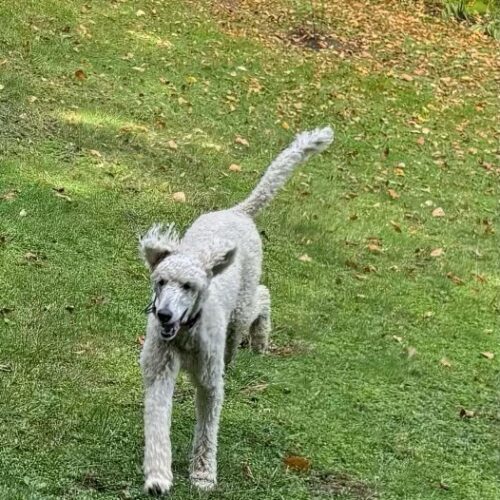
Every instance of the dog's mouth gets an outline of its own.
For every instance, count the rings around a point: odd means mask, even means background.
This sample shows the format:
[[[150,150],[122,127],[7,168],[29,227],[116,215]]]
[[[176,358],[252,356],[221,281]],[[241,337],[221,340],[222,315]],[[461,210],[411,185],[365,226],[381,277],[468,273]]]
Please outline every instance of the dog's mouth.
[[[160,334],[163,340],[167,340],[168,341],[173,340],[179,331],[181,326],[181,321],[176,321],[178,322],[171,323],[164,325],[161,326]]]

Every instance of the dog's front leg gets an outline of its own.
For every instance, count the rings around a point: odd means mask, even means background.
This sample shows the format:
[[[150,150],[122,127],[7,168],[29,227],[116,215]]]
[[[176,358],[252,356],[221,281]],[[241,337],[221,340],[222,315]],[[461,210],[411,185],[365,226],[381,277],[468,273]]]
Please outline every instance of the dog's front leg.
[[[223,385],[222,368],[217,375],[211,380],[209,385],[199,383],[197,388],[196,397],[196,415],[197,421],[195,431],[190,479],[194,486],[203,490],[210,490],[215,487],[217,480],[217,465],[216,461],[217,447],[217,438],[220,414],[223,401]]]
[[[173,478],[171,466],[172,458],[171,450],[170,431],[172,407],[172,402],[175,380],[179,370],[179,366],[175,359],[171,359],[163,371],[151,379],[145,378],[145,387],[146,391],[145,398],[144,420],[145,430],[145,451],[144,455],[145,491],[151,494],[162,494],[167,492],[173,484]]]

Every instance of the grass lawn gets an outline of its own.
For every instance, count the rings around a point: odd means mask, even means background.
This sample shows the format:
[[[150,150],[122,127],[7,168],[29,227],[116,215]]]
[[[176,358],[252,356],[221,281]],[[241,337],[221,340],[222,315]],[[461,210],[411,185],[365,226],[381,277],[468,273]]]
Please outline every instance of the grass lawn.
[[[418,3],[366,0],[317,2],[315,26],[324,36],[312,37],[310,3],[303,0],[175,1],[105,0],[2,0],[0,12],[0,500],[141,498],[142,494],[142,386],[137,362],[149,293],[148,274],[137,256],[137,235],[156,221],[176,221],[182,229],[203,211],[231,206],[245,197],[267,164],[298,130],[330,123],[336,130],[334,147],[299,171],[258,222],[265,235],[265,281],[273,294],[273,350],[262,358],[242,349],[227,381],[219,448],[219,487],[205,498],[236,499],[500,499],[500,348],[500,215],[499,42],[433,17]],[[192,386],[181,376],[176,394],[173,422],[174,499],[199,498],[186,477],[194,418]],[[290,455],[302,457],[297,470],[287,469],[283,461]],[[186,203],[174,202],[172,193],[184,191]]]

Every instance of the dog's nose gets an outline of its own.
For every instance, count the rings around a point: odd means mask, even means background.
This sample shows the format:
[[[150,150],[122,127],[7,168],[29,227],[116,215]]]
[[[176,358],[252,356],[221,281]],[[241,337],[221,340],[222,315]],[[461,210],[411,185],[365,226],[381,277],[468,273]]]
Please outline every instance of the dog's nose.
[[[172,317],[172,313],[168,307],[161,308],[163,309],[158,310],[157,314],[159,321],[163,324],[167,324],[171,321]]]

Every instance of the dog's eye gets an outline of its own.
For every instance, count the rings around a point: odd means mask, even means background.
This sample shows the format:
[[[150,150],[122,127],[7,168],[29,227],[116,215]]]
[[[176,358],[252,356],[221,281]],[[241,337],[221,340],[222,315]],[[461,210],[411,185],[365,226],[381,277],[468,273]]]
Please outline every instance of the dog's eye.
[[[166,283],[167,282],[163,279],[160,279],[158,282],[158,286],[161,287],[163,287]]]
[[[191,290],[192,289],[192,285],[188,283],[184,283],[182,286],[183,289],[187,291]]]

